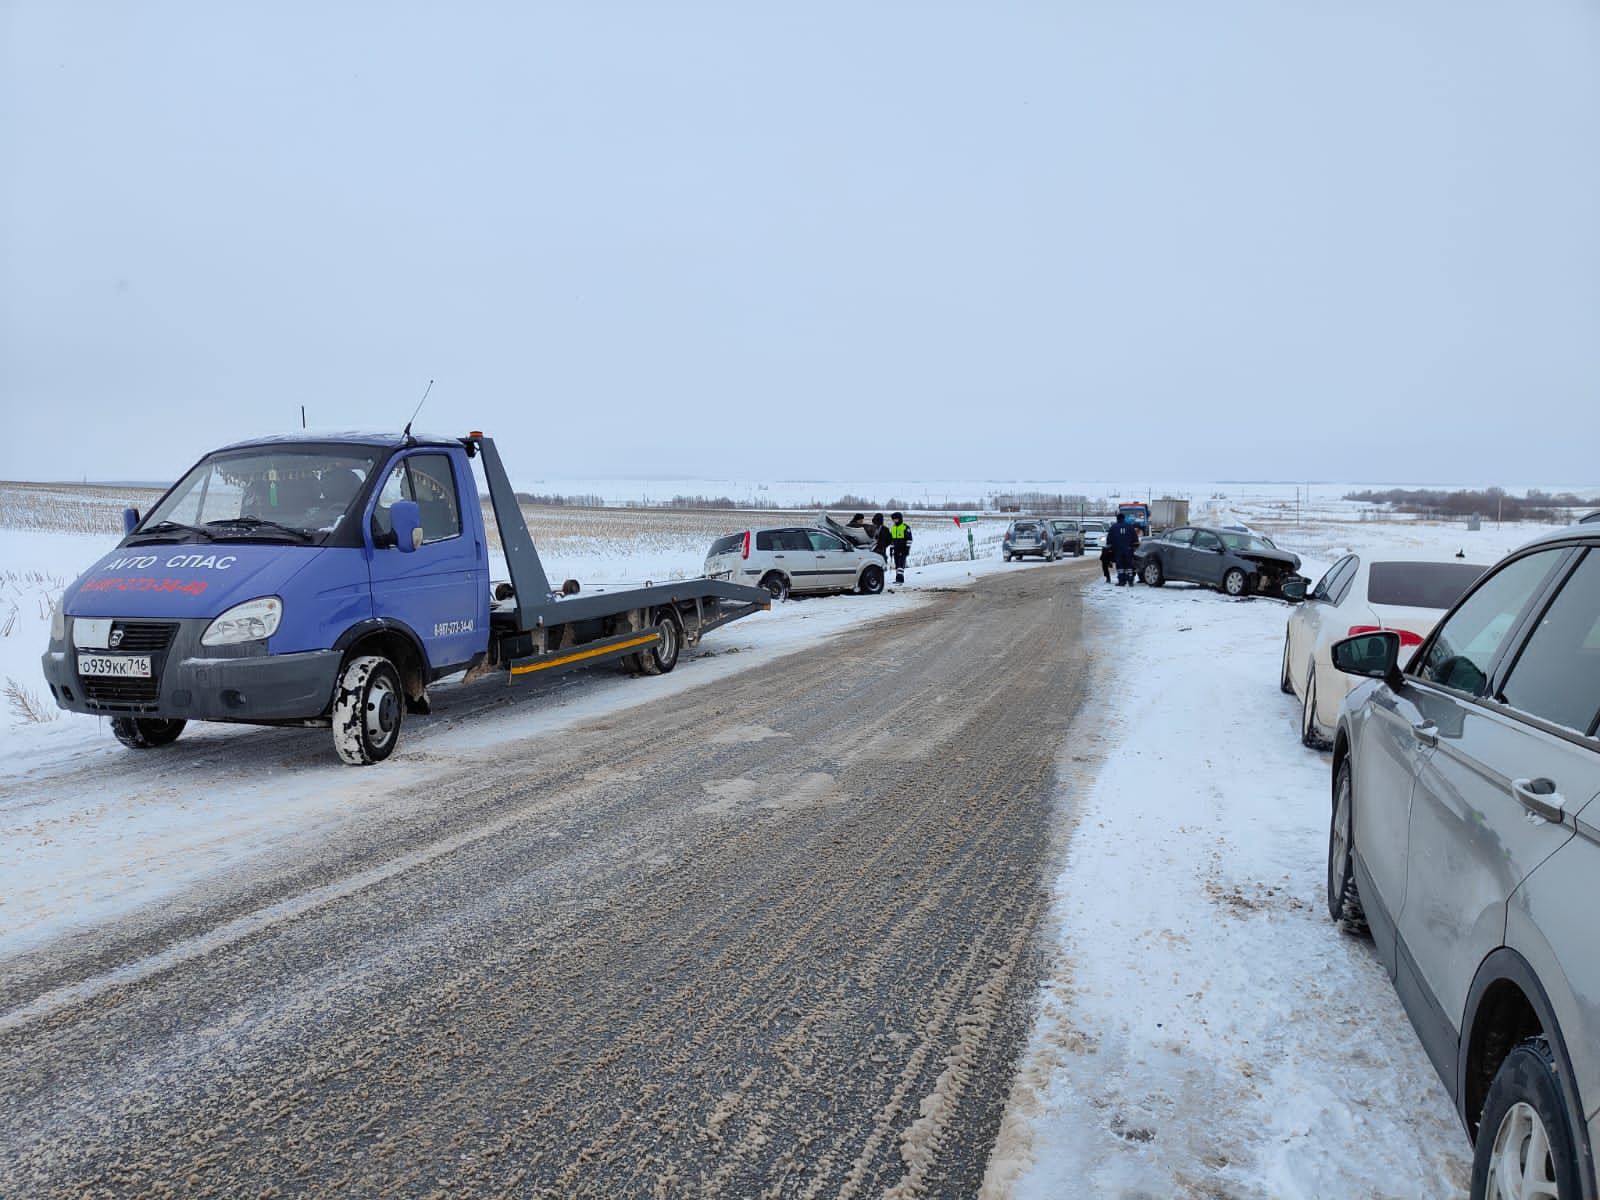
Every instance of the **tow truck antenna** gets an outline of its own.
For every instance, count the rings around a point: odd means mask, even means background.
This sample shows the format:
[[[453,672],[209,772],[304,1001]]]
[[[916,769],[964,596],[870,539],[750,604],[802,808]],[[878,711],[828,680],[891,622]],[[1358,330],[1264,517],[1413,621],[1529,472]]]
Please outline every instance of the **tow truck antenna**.
[[[411,440],[411,428],[416,416],[419,412],[428,397],[435,380],[430,379],[421,399],[418,404],[411,417],[404,428],[403,435],[407,440]]]

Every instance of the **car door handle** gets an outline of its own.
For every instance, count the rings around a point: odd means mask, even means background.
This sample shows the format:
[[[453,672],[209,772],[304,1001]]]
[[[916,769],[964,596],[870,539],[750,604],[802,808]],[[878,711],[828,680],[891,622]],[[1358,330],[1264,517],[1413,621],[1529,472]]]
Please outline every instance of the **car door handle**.
[[[1518,778],[1512,781],[1512,793],[1524,808],[1553,823],[1561,823],[1564,817],[1564,798],[1550,779],[1541,777],[1537,779]]]
[[[1437,726],[1431,723],[1425,723],[1411,726],[1413,735],[1419,742],[1430,747],[1437,747],[1439,733]]]

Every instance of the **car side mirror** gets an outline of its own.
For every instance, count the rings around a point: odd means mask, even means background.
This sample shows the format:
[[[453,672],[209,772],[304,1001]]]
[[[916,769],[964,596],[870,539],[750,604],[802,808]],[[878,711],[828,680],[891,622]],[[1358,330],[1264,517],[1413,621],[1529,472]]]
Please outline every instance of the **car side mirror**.
[[[410,553],[420,548],[423,543],[423,533],[420,523],[420,510],[416,501],[402,500],[394,503],[390,509],[391,526],[395,535],[397,548],[403,552]]]
[[[140,521],[140,514],[138,508],[128,507],[123,510],[122,517],[123,530],[125,535],[132,533]]]
[[[1294,603],[1298,603],[1304,600],[1309,581],[1302,577],[1295,577],[1282,582],[1280,586],[1280,593],[1284,599]]]
[[[1382,679],[1398,691],[1402,679],[1398,667],[1400,636],[1392,631],[1380,631],[1346,638],[1332,644],[1330,651],[1333,665],[1340,672],[1361,677]]]

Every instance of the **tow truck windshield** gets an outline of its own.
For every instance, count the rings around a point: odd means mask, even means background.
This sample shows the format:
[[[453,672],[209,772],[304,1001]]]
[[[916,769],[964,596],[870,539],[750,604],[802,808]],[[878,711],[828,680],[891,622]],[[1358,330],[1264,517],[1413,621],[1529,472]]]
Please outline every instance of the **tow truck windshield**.
[[[143,520],[129,538],[130,543],[208,541],[288,541],[321,544],[347,519],[375,466],[376,454],[361,454],[340,450],[275,449],[211,456],[195,466]]]

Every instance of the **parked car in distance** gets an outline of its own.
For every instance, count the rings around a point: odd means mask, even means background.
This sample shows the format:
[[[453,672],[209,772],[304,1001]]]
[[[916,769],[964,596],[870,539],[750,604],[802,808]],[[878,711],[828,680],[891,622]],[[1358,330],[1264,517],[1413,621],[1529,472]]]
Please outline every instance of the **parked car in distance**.
[[[1135,568],[1138,578],[1150,586],[1160,586],[1169,581],[1191,582],[1217,588],[1234,597],[1258,593],[1278,596],[1285,581],[1296,577],[1301,560],[1294,554],[1282,551],[1256,535],[1216,527],[1183,526],[1143,540],[1135,552]]]
[[[1053,531],[1055,538],[1057,555],[1083,556],[1085,550],[1084,535],[1079,522],[1074,519],[1052,518],[1047,522]]]
[[[1014,558],[1033,556],[1052,561],[1057,557],[1055,535],[1045,520],[1036,518],[1025,518],[1012,521],[1004,534],[1001,547],[1003,561],[1010,562]]]
[[[1099,519],[1081,521],[1080,525],[1083,533],[1085,550],[1098,550],[1102,548],[1108,523]]]
[[[704,564],[705,577],[760,586],[780,601],[790,595],[854,591],[872,595],[884,591],[885,561],[881,555],[858,547],[827,529],[789,526],[739,531],[713,541]]]
[[[1342,638],[1389,628],[1398,633],[1404,657],[1421,644],[1438,619],[1487,569],[1484,565],[1448,560],[1407,559],[1403,557],[1348,554],[1336,560],[1287,620],[1280,680],[1281,691],[1295,695],[1302,702],[1301,737],[1306,746],[1323,747],[1335,726],[1341,701],[1356,685],[1356,678],[1333,670],[1329,647]]]
[[[1443,617],[1402,670],[1397,630],[1361,634],[1333,643],[1333,666],[1363,679],[1341,708],[1334,738],[1327,890],[1329,914],[1348,929],[1369,928],[1376,950],[1474,1145],[1472,1196],[1591,1197],[1597,1193],[1592,1151],[1600,1132],[1600,929],[1594,919],[1600,879],[1600,528],[1582,523],[1537,539],[1496,564]]]

